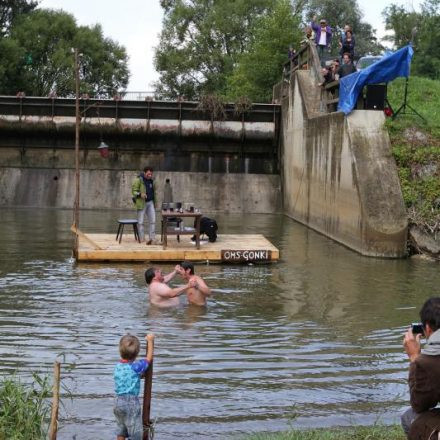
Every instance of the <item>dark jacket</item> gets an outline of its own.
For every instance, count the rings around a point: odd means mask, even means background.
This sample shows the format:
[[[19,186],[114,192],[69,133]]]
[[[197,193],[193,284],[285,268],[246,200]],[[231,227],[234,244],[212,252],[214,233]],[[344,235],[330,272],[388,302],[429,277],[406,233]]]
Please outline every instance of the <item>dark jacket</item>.
[[[342,57],[344,53],[349,53],[351,57],[352,61],[354,57],[354,53],[355,41],[353,37],[352,38],[350,41],[346,40],[343,43],[342,41],[342,46],[340,50],[340,53],[341,57]]]
[[[410,401],[412,409],[418,413],[429,410],[437,405],[440,401],[440,355],[435,356],[431,355],[421,354],[415,361],[410,364],[409,376]]]
[[[349,64],[342,64],[339,69],[338,72],[338,73],[340,77],[341,78],[350,74],[356,72],[356,69],[352,62]]]
[[[440,409],[436,408],[422,413],[412,422],[408,437],[409,440],[429,440],[438,438],[438,436],[434,436],[440,431]]]
[[[146,190],[146,202],[150,202],[151,201],[155,202],[155,198],[154,189],[153,179],[147,179],[144,177],[142,177],[143,179]]]

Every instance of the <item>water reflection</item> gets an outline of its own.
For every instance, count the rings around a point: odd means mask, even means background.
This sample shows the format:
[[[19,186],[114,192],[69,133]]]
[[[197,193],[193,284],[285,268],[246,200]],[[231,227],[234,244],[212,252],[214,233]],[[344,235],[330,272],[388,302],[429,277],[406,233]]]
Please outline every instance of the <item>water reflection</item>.
[[[70,257],[72,212],[58,210],[1,209],[0,218],[2,226],[0,262],[0,373],[6,375],[18,367],[24,376],[33,370],[49,371],[56,356],[63,360],[63,383],[73,396],[69,399],[64,391],[61,438],[70,439],[75,435],[87,439],[106,438],[112,434],[113,365],[118,359],[118,340],[127,331],[143,336],[149,330],[157,335],[152,415],[158,418],[156,438],[227,438],[254,431],[275,431],[287,428],[293,419],[296,426],[323,426],[356,423],[373,423],[380,416],[385,423],[395,421],[401,408],[406,405],[406,361],[401,348],[401,338],[407,324],[416,319],[418,308],[427,296],[439,292],[440,276],[437,264],[421,260],[375,260],[362,257],[282,216],[215,216],[222,232],[263,233],[281,250],[282,259],[278,264],[237,266],[199,265],[197,271],[214,291],[205,308],[189,307],[183,297],[178,308],[158,310],[149,306],[144,279],[145,264],[72,264]],[[116,231],[115,219],[126,214],[120,212],[84,211],[82,215],[82,229],[96,232]],[[163,264],[164,273],[173,270],[174,264]]]

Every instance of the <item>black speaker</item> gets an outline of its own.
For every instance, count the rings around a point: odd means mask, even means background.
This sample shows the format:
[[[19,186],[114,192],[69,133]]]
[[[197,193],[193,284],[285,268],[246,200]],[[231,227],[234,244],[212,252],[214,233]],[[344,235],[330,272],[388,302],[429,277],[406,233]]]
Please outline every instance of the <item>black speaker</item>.
[[[368,85],[367,87],[365,101],[365,109],[376,110],[384,110],[387,91],[387,87],[386,84],[376,84],[372,85]]]

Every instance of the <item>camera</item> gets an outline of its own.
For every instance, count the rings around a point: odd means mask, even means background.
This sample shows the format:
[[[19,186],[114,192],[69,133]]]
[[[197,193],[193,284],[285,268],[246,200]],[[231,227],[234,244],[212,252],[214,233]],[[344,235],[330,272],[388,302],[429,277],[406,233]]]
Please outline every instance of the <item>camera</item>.
[[[424,334],[424,328],[422,323],[412,323],[412,333],[415,334]]]
[[[140,196],[140,192],[136,192],[134,196],[133,195],[132,200],[134,204],[136,203],[136,199]]]

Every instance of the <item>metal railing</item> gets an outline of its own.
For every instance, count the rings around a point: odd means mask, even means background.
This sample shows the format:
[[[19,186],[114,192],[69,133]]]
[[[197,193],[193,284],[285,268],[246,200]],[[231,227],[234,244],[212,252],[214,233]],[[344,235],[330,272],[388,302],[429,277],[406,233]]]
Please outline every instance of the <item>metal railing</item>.
[[[282,80],[286,80],[290,81],[290,77],[295,71],[300,69],[305,70],[309,69],[309,65],[311,58],[310,52],[311,48],[311,44],[304,44],[299,50],[294,56],[294,57],[289,60],[283,64],[283,71]]]

